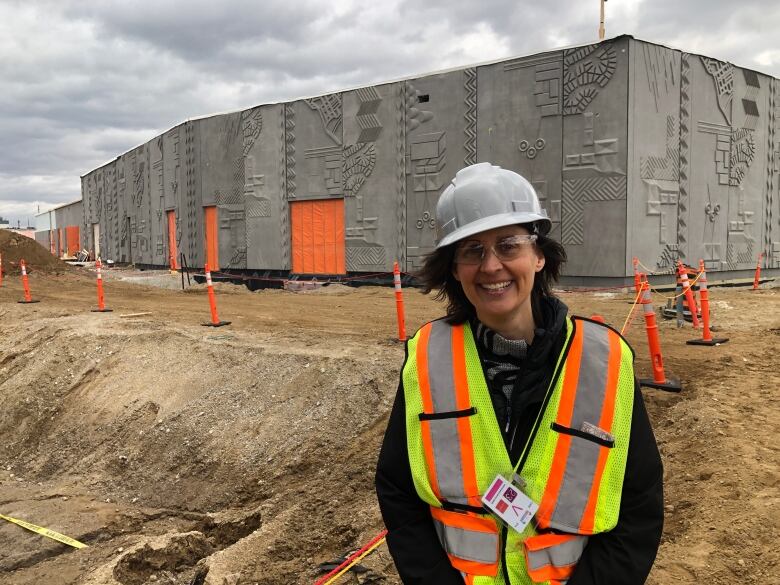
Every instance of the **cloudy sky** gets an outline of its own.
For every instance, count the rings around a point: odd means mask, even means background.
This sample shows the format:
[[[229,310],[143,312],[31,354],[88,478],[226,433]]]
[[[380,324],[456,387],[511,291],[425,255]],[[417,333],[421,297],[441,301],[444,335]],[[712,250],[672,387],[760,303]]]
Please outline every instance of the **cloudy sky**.
[[[0,216],[24,224],[38,211],[81,198],[79,176],[188,118],[329,91],[597,40],[599,0],[379,0],[370,3],[363,0],[118,0],[0,0]],[[608,0],[607,5],[607,37],[625,34],[721,59],[780,77],[780,3],[776,0]]]

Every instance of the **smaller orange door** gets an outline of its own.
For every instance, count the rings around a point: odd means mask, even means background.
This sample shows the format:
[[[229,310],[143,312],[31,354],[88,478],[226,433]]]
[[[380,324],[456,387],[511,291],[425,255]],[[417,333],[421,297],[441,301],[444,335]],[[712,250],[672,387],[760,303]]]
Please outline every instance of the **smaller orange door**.
[[[66,230],[67,250],[68,255],[75,256],[80,250],[80,226],[68,226],[64,229]]]
[[[205,235],[205,245],[206,261],[210,271],[219,271],[218,239],[217,206],[205,206],[204,211]]]
[[[170,270],[175,270],[178,268],[177,263],[177,257],[178,255],[176,241],[176,227],[175,210],[167,210],[168,230],[168,238],[169,258]]]

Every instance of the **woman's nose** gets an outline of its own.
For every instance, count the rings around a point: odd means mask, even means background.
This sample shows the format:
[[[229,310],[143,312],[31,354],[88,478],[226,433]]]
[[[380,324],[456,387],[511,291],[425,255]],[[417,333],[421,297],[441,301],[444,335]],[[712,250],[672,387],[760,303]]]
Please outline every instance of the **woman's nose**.
[[[492,246],[486,247],[485,251],[484,256],[480,265],[481,270],[488,272],[493,271],[500,270],[503,266],[502,262],[498,258],[495,253]]]

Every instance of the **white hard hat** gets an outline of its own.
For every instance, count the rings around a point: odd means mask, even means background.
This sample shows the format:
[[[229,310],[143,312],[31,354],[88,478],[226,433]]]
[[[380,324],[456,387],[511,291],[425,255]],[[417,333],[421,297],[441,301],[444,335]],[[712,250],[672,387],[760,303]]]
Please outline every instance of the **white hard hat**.
[[[534,223],[537,234],[546,235],[551,229],[551,221],[541,206],[537,195],[532,185],[524,178],[516,173],[488,163],[479,163],[460,170],[453,179],[451,183],[442,193],[438,201],[436,211],[437,237],[437,249],[484,231],[508,225]]]

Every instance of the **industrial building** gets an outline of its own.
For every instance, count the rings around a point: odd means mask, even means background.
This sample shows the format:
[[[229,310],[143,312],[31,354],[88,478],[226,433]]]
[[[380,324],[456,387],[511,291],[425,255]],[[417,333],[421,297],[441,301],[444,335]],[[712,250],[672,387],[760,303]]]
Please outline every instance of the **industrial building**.
[[[54,255],[59,258],[74,256],[83,249],[82,238],[82,226],[85,220],[82,201],[78,200],[73,202],[60,205],[45,212],[36,214],[35,240],[50,251]]]
[[[398,259],[402,270],[414,271],[435,243],[435,206],[439,194],[461,167],[485,160],[520,173],[532,182],[553,222],[552,235],[563,243],[569,256],[564,279],[572,284],[627,283],[633,277],[633,257],[653,272],[670,271],[677,259],[696,265],[702,257],[713,280],[751,275],[759,255],[771,275],[780,264],[780,80],[721,61],[622,36],[599,43],[557,50],[287,102],[260,105],[242,111],[189,120],[82,176],[82,245],[104,258],[147,266],[209,265],[228,273],[250,275],[341,275],[387,272]]]

